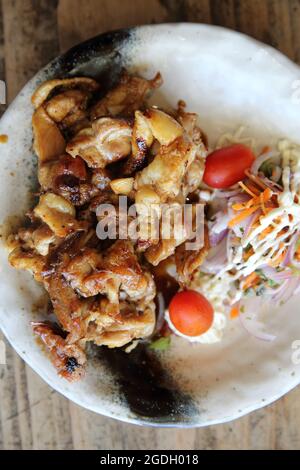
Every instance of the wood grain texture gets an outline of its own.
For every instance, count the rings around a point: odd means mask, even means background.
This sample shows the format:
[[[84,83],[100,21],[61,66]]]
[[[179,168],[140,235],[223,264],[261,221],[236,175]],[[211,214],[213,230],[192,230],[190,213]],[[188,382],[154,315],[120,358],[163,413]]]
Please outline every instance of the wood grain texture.
[[[278,48],[300,64],[300,0],[107,0],[3,0],[0,4],[0,78],[5,78],[8,85],[8,99],[12,99],[28,79],[42,66],[58,53],[89,37],[107,30],[147,23],[186,21],[212,23],[241,31]],[[231,423],[200,429],[183,430],[142,428],[117,422],[91,413],[71,403],[47,386],[7,345],[7,366],[0,366],[0,448],[9,449],[149,449],[300,449],[300,391],[299,387],[271,406]]]

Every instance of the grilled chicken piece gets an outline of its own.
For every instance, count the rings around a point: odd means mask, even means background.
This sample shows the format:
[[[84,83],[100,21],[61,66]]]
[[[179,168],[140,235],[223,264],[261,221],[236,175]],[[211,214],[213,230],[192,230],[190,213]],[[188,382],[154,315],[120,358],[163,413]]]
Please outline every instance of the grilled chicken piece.
[[[80,183],[74,178],[65,176],[60,178],[57,182],[57,187],[56,191],[62,196],[69,201],[75,206],[82,206],[86,204],[99,194],[99,191],[97,187],[90,183]]]
[[[87,112],[86,110],[89,98],[89,93],[84,91],[74,89],[76,90],[69,90],[59,94],[53,97],[50,101],[45,103],[45,109],[47,113],[56,123],[60,123],[64,129],[72,126],[79,122],[87,118]]]
[[[68,256],[68,251],[63,250],[63,255],[53,274],[45,277],[45,285],[58,320],[68,335],[66,339],[67,343],[75,343],[80,342],[81,346],[88,341],[93,341],[97,344],[104,344],[110,347],[122,346],[133,339],[150,335],[154,329],[155,321],[155,306],[153,300],[155,293],[155,285],[150,273],[143,271],[137,260],[130,242],[119,240],[108,251],[103,254],[94,249],[84,248],[76,256]],[[94,297],[100,293],[106,297]],[[74,292],[80,293],[80,297]]]
[[[64,152],[66,144],[63,136],[59,128],[58,123],[64,128],[75,125],[78,121],[82,121],[87,116],[86,109],[90,93],[97,90],[99,86],[97,82],[89,78],[79,77],[78,78],[66,79],[61,80],[57,79],[44,82],[36,91],[32,97],[32,102],[36,109],[33,115],[32,121],[34,138],[34,147],[39,159],[39,163],[55,159]],[[58,90],[60,93],[48,100],[49,96]]]
[[[145,256],[148,262],[155,266],[156,266],[163,260],[173,255],[177,246],[181,244],[189,238],[189,227],[185,225],[183,205],[177,202],[173,202],[167,206],[163,207],[159,234],[158,243],[152,244],[145,252]]]
[[[88,114],[87,108],[91,95],[89,91],[77,89],[71,89],[58,94],[49,100],[45,102],[43,106],[51,119],[58,124],[60,129],[67,130],[69,134],[73,134],[77,132],[81,129],[89,125]]]
[[[162,145],[168,145],[183,134],[183,128],[174,118],[160,110],[155,108],[150,108],[143,113],[140,111],[136,111],[133,129],[132,142],[132,153],[126,162],[123,168],[124,175],[129,175],[137,171],[142,169],[146,161],[147,153],[155,139]]]
[[[39,107],[49,98],[50,94],[52,94],[58,89],[59,91],[64,90],[76,89],[83,90],[89,92],[96,92],[99,88],[99,84],[94,80],[90,78],[86,77],[74,77],[76,78],[60,79],[54,79],[43,82],[36,90],[32,97],[32,103],[36,109]]]
[[[148,99],[153,90],[161,86],[162,80],[160,73],[158,73],[152,80],[148,80],[138,77],[125,74],[121,79],[119,84],[111,90],[97,103],[93,106],[91,113],[91,119],[96,119],[105,116],[114,116],[121,115],[130,116],[137,110],[143,107],[146,99]]]
[[[83,129],[68,143],[66,150],[73,157],[79,156],[83,158],[89,167],[94,168],[104,168],[109,164],[122,159],[131,153],[131,144],[132,128],[126,120],[122,119],[107,118],[105,117],[92,122],[91,127]]]
[[[87,299],[79,298],[63,277],[56,274],[47,279],[46,286],[57,317],[63,328],[68,334],[66,341],[69,344],[79,344],[83,347],[87,341],[92,341],[99,345],[106,345],[110,347],[119,347],[129,342],[133,339],[147,336],[151,334],[154,328],[155,322],[155,305],[152,299],[155,295],[152,291],[153,285],[148,290],[148,296],[138,302],[131,302],[128,300],[123,300],[117,303],[112,303],[108,298],[104,298],[91,297]]]
[[[57,242],[57,238],[47,225],[42,224],[42,225],[37,228],[37,229],[33,231],[32,236],[33,245],[35,249],[39,254],[43,256],[47,256],[48,255],[51,244],[53,244]]]
[[[168,146],[161,146],[160,150],[154,159],[146,168],[136,175],[135,182],[138,221],[140,228],[139,247],[144,245],[147,260],[152,264],[156,265],[162,260],[174,253],[176,247],[186,239],[181,237],[177,240],[172,236],[165,240],[161,240],[162,234],[155,231],[151,236],[151,219],[157,226],[157,219],[159,224],[161,216],[160,204],[165,203],[173,203],[178,205],[178,200],[184,201],[184,197],[182,193],[184,177],[188,169],[196,154],[196,147],[192,144],[185,142],[182,138],[178,138]],[[143,203],[140,207],[139,200]]]
[[[7,241],[8,248],[12,251],[14,248],[21,247],[25,251],[36,250],[37,253],[45,257],[48,254],[50,245],[56,242],[56,237],[47,225],[42,224],[41,226],[35,227],[23,228],[19,229],[17,233],[13,235],[10,235]]]
[[[189,138],[197,147],[197,153],[195,158],[189,167],[184,179],[184,191],[185,195],[193,192],[198,189],[202,181],[205,165],[205,161],[207,154],[207,149],[204,143],[206,139],[197,123],[198,123],[198,115],[194,113],[189,113],[185,112],[185,103],[180,101],[178,104],[177,118]]]
[[[56,158],[63,153],[64,153],[66,144],[63,136],[57,125],[48,115],[43,107],[39,107],[33,114],[32,121],[34,140],[34,149],[38,157],[40,163],[48,162]]]
[[[45,258],[31,250],[26,251],[21,247],[17,247],[10,253],[8,258],[9,262],[14,268],[29,271],[34,277],[36,281],[41,282],[42,280],[42,272],[45,266]]]
[[[65,198],[75,206],[80,206],[87,203],[99,193],[98,187],[92,183],[92,177],[87,173],[85,162],[79,157],[74,158],[67,154],[64,154],[57,159],[40,165],[38,171],[39,182],[44,190],[51,190]]]
[[[60,273],[59,269],[52,275],[46,276],[44,280],[44,285],[49,295],[55,313],[60,324],[64,330],[69,333],[67,339],[68,343],[74,343],[85,337],[86,333],[86,328],[85,319],[88,315],[92,304],[92,300],[80,299],[73,289],[68,284],[64,278]]]
[[[131,175],[137,171],[141,170],[146,162],[147,154],[148,149],[150,148],[154,140],[153,135],[147,120],[141,111],[135,111],[135,118],[133,127],[132,138],[132,152],[131,154],[124,164],[123,168],[122,168],[124,176]]]
[[[201,266],[205,259],[208,253],[210,247],[209,240],[208,230],[205,224],[204,231],[204,245],[200,249],[196,250],[187,250],[184,243],[177,247],[175,253],[175,260],[176,268],[180,284],[183,286],[187,286],[190,282],[193,275],[197,269]]]
[[[66,175],[76,178],[79,182],[86,181],[87,177],[87,172],[85,162],[79,157],[73,158],[67,154],[62,154],[56,159],[45,163],[41,165],[38,170],[38,176],[39,182],[43,190],[57,189],[57,180],[61,177]]]
[[[161,147],[151,163],[135,176],[136,203],[140,192],[152,190],[151,205],[155,199],[156,205],[163,203],[174,204],[183,203],[188,194],[196,190],[199,186],[202,180],[206,155],[206,150],[201,138],[201,132],[196,126],[196,115],[188,114],[181,108],[180,113],[180,125],[175,119],[156,109],[146,111],[147,121],[154,136],[160,143]],[[137,206],[138,218],[142,236],[139,240],[138,245],[145,253],[146,258],[151,264],[155,265],[173,254],[178,246],[188,239],[187,233],[182,232],[180,236],[164,237],[162,232],[163,228],[161,225],[159,234],[149,239],[149,221],[147,225],[147,219]],[[148,230],[148,239],[142,237],[144,230]]]
[[[135,205],[137,214],[139,230],[138,245],[140,251],[144,251],[149,246],[154,245],[159,242],[159,226],[161,215],[161,207],[160,202],[161,200],[157,193],[149,186],[145,185],[136,191],[135,198]]]
[[[109,189],[111,180],[112,178],[110,172],[106,169],[102,169],[98,168],[93,170],[92,178],[91,179],[91,183],[99,189],[103,191]]]
[[[171,144],[175,140],[183,135],[184,130],[182,126],[172,117],[166,113],[156,108],[150,108],[145,111],[144,115],[146,119],[151,131],[154,138],[157,139],[160,144],[166,146]]]
[[[119,291],[121,291],[131,300],[138,301],[147,295],[150,299],[151,293],[147,294],[150,284],[155,294],[155,290],[152,284],[152,278],[146,275],[143,271],[134,252],[131,242],[124,240],[118,240],[103,254],[88,248],[82,250],[77,256],[73,257],[68,265],[64,268],[63,273],[64,277],[75,290],[83,297],[89,297],[99,294],[106,295],[112,303],[119,303]]]
[[[34,209],[34,215],[42,220],[53,232],[58,237],[65,237],[70,233],[74,231],[87,230],[87,226],[84,222],[76,221],[76,212],[74,206],[67,200],[61,196],[51,193],[47,193],[40,196],[39,204]]]
[[[161,146],[159,153],[155,157],[153,161],[136,176],[135,183],[135,188],[138,189],[146,185],[151,186],[160,197],[162,202],[166,202],[167,200],[174,199],[179,195],[182,190],[183,184],[183,179],[188,168],[195,158],[197,150],[196,146],[186,141],[182,138],[178,138],[168,146]]]
[[[57,333],[54,326],[49,323],[37,322],[32,322],[33,331],[41,340],[46,347],[48,351],[51,361],[61,376],[71,382],[76,381],[82,378],[85,372],[86,355],[81,347],[76,344],[68,344],[64,338]]]
[[[136,339],[149,337],[153,333],[155,322],[155,305],[153,301],[148,302],[143,308],[144,309],[138,311],[136,305],[126,301],[121,301],[119,306],[120,312],[117,321],[111,322],[110,308],[111,308],[109,301],[106,299],[102,299],[96,311],[100,311],[96,317],[96,321],[98,328],[102,325],[102,332],[93,332],[91,327],[89,330],[89,335],[97,345],[105,345],[110,348],[121,347]]]

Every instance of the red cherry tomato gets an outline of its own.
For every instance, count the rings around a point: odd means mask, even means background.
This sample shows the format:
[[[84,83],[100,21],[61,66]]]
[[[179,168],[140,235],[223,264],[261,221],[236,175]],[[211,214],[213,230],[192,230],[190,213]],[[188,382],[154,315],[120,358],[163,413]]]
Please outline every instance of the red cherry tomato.
[[[204,296],[197,292],[192,290],[186,290],[177,293],[172,299],[169,306],[169,316],[172,323],[177,330],[181,333],[188,336],[197,336],[206,332],[212,325],[214,313],[213,309],[209,301]]]
[[[255,158],[250,148],[242,144],[236,144],[216,150],[210,154],[206,159],[203,181],[210,187],[222,189],[230,187],[245,178],[245,170],[250,168]]]

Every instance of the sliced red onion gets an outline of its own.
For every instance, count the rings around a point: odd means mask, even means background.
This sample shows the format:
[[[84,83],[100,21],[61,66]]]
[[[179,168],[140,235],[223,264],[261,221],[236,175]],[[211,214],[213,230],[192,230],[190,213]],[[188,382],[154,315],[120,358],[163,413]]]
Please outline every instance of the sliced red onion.
[[[274,192],[279,193],[277,192],[282,192],[283,188],[278,184],[268,178],[264,176],[260,176],[261,181],[268,187],[274,191]]]
[[[226,191],[216,190],[215,193],[215,197],[218,198],[229,198],[233,196],[235,196],[241,193],[241,190],[238,186],[238,188]]]
[[[227,259],[230,264],[231,262],[233,253],[234,243],[232,243],[232,238],[236,236],[232,230],[230,230],[227,237],[226,249]]]
[[[228,206],[231,207],[233,204],[238,203],[243,203],[251,199],[249,195],[244,193],[241,193],[236,196],[231,197],[228,202]]]
[[[293,278],[293,272],[289,269],[285,269],[282,271],[275,271],[277,270],[270,266],[264,266],[260,269],[266,277],[277,283],[281,282],[282,281],[291,279],[292,276]]]
[[[209,233],[209,238],[211,247],[214,247],[218,245],[224,238],[227,234],[228,233],[228,229],[226,229],[219,233],[210,231],[212,232]]]
[[[284,280],[277,288],[270,288],[265,290],[265,295],[267,295],[271,297],[271,298],[274,303],[275,304],[279,303],[284,292],[284,291],[288,285],[288,280]]]
[[[275,295],[272,296],[272,300],[275,304],[284,303],[290,299],[294,294],[296,289],[298,288],[300,281],[299,277],[294,276],[290,279],[285,280],[278,289],[275,289]]]
[[[271,178],[275,183],[279,183],[278,182],[280,179],[282,174],[282,170],[279,166],[275,166],[277,167],[274,167]]]
[[[276,336],[272,334],[265,332],[264,329],[265,325],[260,321],[258,319],[258,311],[261,306],[261,301],[256,297],[252,298],[242,302],[242,306],[244,307],[244,312],[241,312],[239,316],[240,322],[244,329],[250,334],[256,338],[260,340],[269,342],[275,340]]]
[[[216,233],[220,233],[225,230],[227,229],[230,218],[229,214],[222,211],[220,211],[215,214],[215,221],[211,223],[210,224],[210,228],[211,232]]]
[[[261,211],[259,210],[257,210],[246,219],[246,220],[243,237],[242,236],[242,240],[245,240],[249,234],[251,227],[254,221],[258,215]]]
[[[221,242],[216,246],[210,249],[207,257],[204,262],[201,266],[201,271],[213,274],[217,274],[224,266],[227,262],[226,246],[227,244],[227,237],[225,236]]]
[[[251,173],[252,173],[255,175],[257,175],[259,169],[264,162],[275,157],[278,157],[279,154],[272,151],[269,152],[265,153],[264,153],[257,157],[252,165],[251,169]]]

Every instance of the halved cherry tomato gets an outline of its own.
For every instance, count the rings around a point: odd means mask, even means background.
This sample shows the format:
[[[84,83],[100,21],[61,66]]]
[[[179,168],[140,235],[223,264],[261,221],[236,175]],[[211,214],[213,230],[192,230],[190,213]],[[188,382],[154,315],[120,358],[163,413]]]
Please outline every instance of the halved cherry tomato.
[[[210,187],[222,189],[230,187],[245,178],[245,170],[250,168],[255,158],[250,148],[242,144],[233,144],[233,145],[216,150],[210,154],[206,159],[203,181]]]
[[[192,290],[186,290],[177,293],[172,299],[169,306],[169,316],[172,323],[177,330],[181,333],[188,336],[197,336],[206,332],[212,325],[214,313],[213,309],[209,301],[204,296],[197,292]]]

